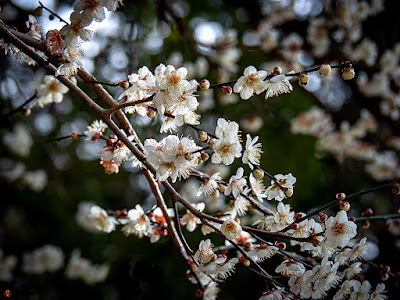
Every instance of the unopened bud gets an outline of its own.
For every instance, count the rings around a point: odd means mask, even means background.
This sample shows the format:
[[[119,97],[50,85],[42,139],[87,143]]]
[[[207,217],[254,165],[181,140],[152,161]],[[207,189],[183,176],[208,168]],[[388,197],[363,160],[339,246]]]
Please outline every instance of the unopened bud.
[[[50,14],[49,16],[49,20],[54,20],[55,16],[54,14]]]
[[[194,156],[192,153],[188,153],[185,155],[185,159],[189,161],[193,160]]]
[[[203,290],[201,289],[197,289],[195,295],[197,296],[195,297],[201,298],[199,297],[203,297]]]
[[[39,7],[36,8],[34,12],[35,15],[37,16],[41,16],[43,11],[42,9],[43,8],[39,6]]]
[[[207,154],[205,151],[201,151],[201,158],[203,161],[207,161],[209,158],[208,152]]]
[[[340,210],[347,211],[345,212],[349,211],[350,207],[350,203],[347,201],[341,201],[343,200],[339,201],[339,206]]]
[[[189,278],[193,278],[194,277],[193,273],[189,270],[187,270],[186,273],[186,277]]]
[[[325,213],[321,213],[320,211],[319,216],[320,220],[324,222],[325,220],[326,222],[327,216]]]
[[[216,141],[216,139],[212,139],[211,141],[210,139],[209,147],[212,151],[213,149],[213,147]]]
[[[389,229],[391,226],[392,222],[390,220],[386,220],[384,223],[384,227],[387,229]]]
[[[368,217],[373,215],[373,211],[372,208],[367,208],[363,213],[362,211],[361,215],[364,216]]]
[[[344,193],[337,193],[336,195],[336,199],[339,200],[345,200],[346,198],[346,194]]]
[[[398,183],[394,183],[392,189],[393,194],[396,195],[400,195],[400,184]]]
[[[307,84],[309,80],[309,75],[306,73],[301,73],[299,77],[299,78],[302,83]]]
[[[243,264],[243,265],[247,267],[250,266],[250,261],[245,258],[243,257],[245,256],[241,256],[239,259],[239,262]]]
[[[221,88],[224,94],[229,95],[233,94],[232,93],[232,88],[229,86],[222,86],[222,88]]]
[[[149,109],[147,113],[147,116],[151,118],[154,118],[156,115],[156,111],[155,111],[151,109]]]
[[[28,107],[27,107],[24,106],[20,108],[21,113],[25,116],[29,116],[31,113],[31,109]]]
[[[349,217],[348,216],[348,220],[354,222],[355,222],[356,218],[353,216]]]
[[[244,245],[244,250],[246,251],[250,251],[252,248],[252,244],[248,242],[246,243],[244,243],[243,247]]]
[[[350,69],[344,68],[342,74],[342,78],[345,80],[350,80],[354,78],[355,76],[355,72],[354,68],[348,68]]]
[[[71,133],[71,137],[73,140],[77,140],[79,137],[79,133],[75,132],[73,132]]]
[[[118,83],[119,86],[125,89],[128,89],[129,87],[129,83],[126,81],[120,80]]]
[[[307,86],[308,82],[303,82],[299,80],[298,83],[300,87],[302,87]]]
[[[298,220],[299,220],[305,216],[305,214],[301,212],[299,212],[295,214],[295,219]]]
[[[382,270],[382,271],[386,272],[390,272],[391,268],[389,265],[380,265],[380,266]]]
[[[200,81],[199,86],[201,90],[208,90],[210,88],[210,84],[209,80],[205,79],[204,79]]]
[[[294,224],[291,224],[290,228],[294,230],[296,230],[301,226],[297,223],[292,223]]]
[[[370,227],[370,223],[369,220],[363,220],[362,222],[361,220],[361,225],[363,229],[368,229]]]
[[[224,193],[226,189],[226,186],[222,184],[218,184],[218,190],[222,193]]]
[[[253,172],[253,174],[255,178],[260,180],[261,179],[264,177],[264,171],[259,168],[256,168]]]
[[[276,240],[275,245],[275,246],[279,248],[281,250],[285,250],[286,248],[286,243],[282,242],[277,242]]]
[[[203,131],[204,130],[199,130],[198,132],[198,136],[200,140],[200,141],[204,142],[206,141],[208,136],[207,132]]]
[[[389,274],[386,272],[380,272],[379,276],[382,281],[387,281],[389,278]]]
[[[319,70],[319,74],[322,76],[329,76],[331,73],[331,66],[328,64],[324,64],[320,66]]]
[[[277,66],[273,69],[272,73],[273,75],[277,75],[282,73],[282,69],[278,66]]]
[[[291,188],[286,188],[284,191],[284,192],[287,198],[288,196],[288,198],[291,197],[293,194],[293,189]]]

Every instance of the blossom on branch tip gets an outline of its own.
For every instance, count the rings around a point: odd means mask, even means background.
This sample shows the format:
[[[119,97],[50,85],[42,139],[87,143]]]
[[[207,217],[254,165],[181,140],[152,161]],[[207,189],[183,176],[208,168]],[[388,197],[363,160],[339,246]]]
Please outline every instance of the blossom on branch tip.
[[[86,135],[86,139],[89,140],[95,141],[99,139],[103,134],[105,130],[108,126],[101,120],[94,120],[92,124],[88,126],[86,131],[83,133]]]
[[[244,71],[244,76],[240,77],[234,86],[233,91],[236,93],[240,93],[240,97],[245,100],[249,99],[254,93],[259,94],[265,90],[265,86],[263,81],[268,75],[266,71],[259,71],[253,66],[248,66]]]

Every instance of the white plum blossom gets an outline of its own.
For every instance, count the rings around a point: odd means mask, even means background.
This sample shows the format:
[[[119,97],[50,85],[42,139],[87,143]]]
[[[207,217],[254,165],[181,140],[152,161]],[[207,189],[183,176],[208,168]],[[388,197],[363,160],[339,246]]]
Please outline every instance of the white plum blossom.
[[[145,99],[155,94],[156,90],[156,78],[146,66],[144,66],[139,69],[137,74],[133,73],[128,76],[130,87],[123,92],[119,97],[119,100],[122,100],[125,96],[127,101],[132,101]],[[136,109],[131,108],[133,107],[127,107],[126,110],[128,113],[132,113],[136,110],[142,117],[146,113],[148,104],[151,104],[151,100],[145,104],[132,106]]]
[[[157,171],[156,174],[157,179],[164,182],[169,177],[171,177],[173,182],[181,178],[188,178],[192,170],[194,170],[197,165],[200,154],[198,151],[202,147],[197,146],[191,138],[187,137],[179,137],[174,135],[170,135],[159,142],[153,139],[149,139],[145,140],[144,145],[147,155],[148,161],[154,165]]]
[[[266,81],[265,86],[266,92],[265,99],[270,98],[268,97],[278,96],[279,94],[286,93],[290,93],[293,89],[293,88],[289,81],[291,79],[290,75],[289,77],[283,74],[277,74],[279,75],[275,75]]]
[[[32,108],[38,106],[42,108],[46,105],[53,103],[61,103],[65,95],[69,90],[68,88],[52,75],[47,75],[43,78],[44,83],[40,85],[36,92],[36,99],[30,103],[29,107]],[[75,77],[71,77],[71,79],[76,85],[76,81]]]
[[[232,217],[236,216],[236,215],[240,216],[244,216],[247,212],[250,205],[250,203],[246,198],[241,195],[239,195],[239,196],[235,198],[233,211],[232,212]]]
[[[233,90],[236,93],[240,93],[240,97],[244,100],[249,99],[254,93],[259,94],[265,90],[265,85],[263,81],[268,75],[266,71],[259,71],[253,66],[248,66],[244,71],[244,76],[241,76],[235,84]]]
[[[356,262],[354,263],[343,271],[342,276],[342,277],[346,277],[348,280],[352,278],[356,275],[360,273],[362,271],[361,264],[363,263],[359,262]]]
[[[62,29],[61,27],[60,33],[64,39],[65,47],[68,48],[72,45],[76,44],[80,42],[78,38],[83,39],[81,40],[87,41],[91,39],[93,35],[92,31],[88,29],[84,29],[93,21],[89,18],[85,18],[79,11],[74,11],[70,16],[71,24],[64,25]]]
[[[237,198],[243,190],[247,183],[246,184],[246,179],[243,177],[244,173],[244,169],[240,166],[237,170],[236,175],[233,175],[230,179],[226,188],[223,195],[227,196],[231,194],[232,192],[233,198]]]
[[[56,72],[55,76],[62,75],[69,76],[76,75],[78,71],[78,69],[82,67],[83,66],[81,61],[79,59],[83,56],[82,51],[79,44],[71,44],[70,47],[65,48],[63,52],[62,57],[65,61],[65,62],[60,64]]]
[[[75,249],[72,254],[66,268],[65,276],[70,279],[82,279],[86,284],[91,285],[96,284],[94,283],[102,282],[106,279],[108,275],[111,267],[107,264],[97,265],[92,264],[88,259],[81,257],[79,249]]]
[[[181,225],[185,226],[186,224],[186,228],[189,232],[193,232],[197,227],[197,225],[201,224],[201,220],[194,215],[193,213],[188,210],[187,210],[186,214],[182,217],[180,221]],[[202,201],[201,203],[193,204],[192,206],[197,210],[200,212],[201,212],[205,209],[205,205]]]
[[[295,213],[291,209],[290,205],[286,203],[286,205],[279,201],[276,212],[272,215],[268,215],[254,222],[253,225],[257,225],[259,228],[264,229],[268,231],[278,231],[293,223],[295,219]]]
[[[140,238],[147,236],[151,229],[149,217],[145,213],[143,209],[140,204],[137,204],[134,209],[129,209],[126,219],[119,219],[118,221],[123,224],[125,224],[122,229],[122,232],[126,235],[134,234]]]
[[[216,172],[218,173],[215,173],[211,176],[209,178],[205,178],[202,182],[201,186],[198,191],[196,196],[200,196],[203,192],[206,196],[213,195],[217,196],[219,195],[218,186],[218,181],[222,180],[221,179],[220,175],[219,177],[220,172]]]
[[[319,299],[325,297],[327,292],[332,288],[339,284],[341,277],[337,275],[337,271],[339,266],[338,262],[334,263],[331,261],[329,261],[329,256],[325,256],[320,265],[315,266],[312,270],[312,274],[307,278],[306,283],[307,288],[305,292],[305,296],[306,298],[311,296],[314,299]]]
[[[267,198],[266,191],[266,189],[264,185],[262,180],[259,180],[254,177],[253,173],[251,173],[249,177],[249,180],[252,193],[256,196],[258,200],[262,202],[264,198]]]
[[[299,275],[303,274],[306,270],[303,264],[293,259],[287,259],[282,262],[275,270],[276,273],[279,273],[286,277],[290,277],[295,275]]]
[[[268,187],[266,191],[267,197],[268,195],[268,200],[270,200],[274,199],[277,201],[281,201],[287,197],[288,197],[292,196],[293,192],[293,186],[296,182],[296,178],[290,173],[286,175],[278,174],[274,176],[275,180],[273,180],[271,180],[271,186]],[[274,181],[276,180],[280,185],[281,187],[277,186],[279,185]],[[282,186],[283,190],[281,189]]]
[[[242,156],[242,146],[240,142],[239,135],[239,126],[236,122],[232,121],[227,121],[221,117],[217,122],[217,126],[215,132],[217,139],[213,139],[210,144],[210,148],[214,151],[211,158],[211,162],[217,164],[222,163],[226,165],[232,164],[235,158],[238,158]]]
[[[357,225],[353,222],[348,220],[347,214],[344,210],[340,210],[335,217],[331,216],[325,222],[326,231],[325,232],[326,242],[329,246],[334,247],[339,247],[341,248],[346,246],[350,240],[356,236],[357,232]]]
[[[250,135],[251,134],[246,134],[247,139],[244,152],[243,151],[242,161],[244,164],[248,164],[253,171],[254,167],[253,165],[260,165],[260,157],[262,152],[262,144],[257,142],[259,138],[257,135],[253,140]]]
[[[276,254],[279,249],[275,246],[267,245],[263,243],[259,244],[253,245],[252,246],[251,250],[247,252],[247,255],[256,262],[262,262],[265,260],[270,258]]]
[[[284,297],[282,293],[284,292],[284,288],[280,287],[278,287],[278,288],[270,290],[264,293],[263,294],[258,300],[282,300],[287,298],[285,297]]]
[[[102,231],[108,233],[109,233],[115,230],[115,225],[118,223],[114,217],[108,215],[106,211],[100,207],[96,205],[94,205],[89,209],[87,218],[92,222],[93,227],[97,229],[98,231]]]
[[[8,256],[4,256],[2,249],[0,249],[0,281],[5,282],[9,282],[14,279],[13,278],[12,270],[14,269],[17,264],[17,257],[13,255]]]
[[[87,140],[97,141],[103,134],[107,126],[102,120],[94,120],[91,125],[87,126],[87,130],[84,133],[86,137]]]
[[[29,253],[25,253],[23,257],[22,269],[24,273],[37,274],[42,274],[46,272],[54,272],[58,270],[63,266],[64,262],[64,254],[61,248],[51,245],[45,245]]]
[[[82,19],[93,20],[100,22],[106,18],[106,16],[104,8],[101,4],[101,0],[78,0],[74,5],[74,11],[79,12],[80,12],[81,16]]]
[[[184,66],[176,70],[172,65],[168,65],[165,69],[163,73],[163,77],[159,84],[161,89],[168,91],[172,96],[177,96],[181,94],[182,94],[186,87],[187,81],[185,80],[187,76],[187,70]]]
[[[194,260],[198,263],[200,264],[204,264],[208,263],[212,260],[216,260],[216,254],[212,251],[213,245],[210,239],[206,239],[208,240],[202,240],[199,245],[199,249],[196,252],[194,256]]]
[[[227,239],[232,240],[240,236],[241,232],[242,232],[242,228],[239,223],[234,220],[235,219],[227,218],[221,226],[220,231],[224,234]]]

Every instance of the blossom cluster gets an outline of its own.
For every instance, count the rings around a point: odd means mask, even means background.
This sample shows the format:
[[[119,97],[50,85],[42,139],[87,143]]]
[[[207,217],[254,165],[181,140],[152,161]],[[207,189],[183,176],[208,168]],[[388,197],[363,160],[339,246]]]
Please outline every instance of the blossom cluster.
[[[141,238],[145,236],[149,237],[151,243],[157,242],[161,236],[166,235],[166,219],[159,207],[153,209],[146,214],[140,204],[137,204],[134,209],[118,211],[114,213],[108,213],[99,206],[89,202],[82,202],[79,205],[76,215],[76,220],[78,224],[89,231],[96,232],[104,232],[109,233],[115,230],[117,225],[123,225],[121,230],[126,236],[131,235],[135,235]]]
[[[359,120],[351,126],[346,120],[340,124],[339,130],[335,130],[335,126],[330,116],[320,108],[312,107],[308,112],[304,112],[291,121],[291,132],[312,135],[318,138],[316,147],[318,152],[323,154],[326,153],[332,154],[339,162],[343,162],[347,158],[355,159],[365,162],[365,169],[367,173],[377,181],[392,180],[398,177],[400,174],[398,170],[399,161],[394,150],[389,150],[379,151],[374,144],[363,140],[370,133],[376,133],[378,127],[378,123],[374,116],[365,108],[361,111]],[[387,144],[394,148],[395,144]],[[396,141],[396,136],[391,139]]]
[[[154,105],[157,111],[161,115],[168,113],[164,123],[161,127],[161,132],[173,131],[184,124],[198,125],[200,116],[194,113],[199,104],[194,93],[198,87],[198,83],[196,80],[186,81],[188,71],[184,66],[177,69],[171,65],[160,64],[154,69],[154,74],[145,66],[139,69],[137,74],[133,73],[128,76],[129,87],[119,96],[120,101],[130,101],[147,100],[143,104],[131,105],[124,110],[128,113],[137,113],[142,116],[147,114],[150,105]]]

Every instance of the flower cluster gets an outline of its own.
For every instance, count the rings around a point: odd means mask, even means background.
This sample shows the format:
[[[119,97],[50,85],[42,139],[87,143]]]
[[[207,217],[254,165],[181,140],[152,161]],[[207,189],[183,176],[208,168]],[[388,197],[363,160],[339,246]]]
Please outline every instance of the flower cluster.
[[[36,274],[42,274],[46,272],[54,272],[58,270],[63,267],[64,261],[64,255],[63,250],[57,247],[50,245],[46,245],[42,247],[37,249],[36,249],[30,253],[25,253],[23,257],[23,264],[22,269],[25,273]]]
[[[195,152],[201,149],[190,137],[179,137],[174,135],[170,135],[158,142],[153,139],[145,139],[144,146],[147,153],[147,160],[154,165],[157,171],[156,176],[159,181],[165,181],[170,176],[172,180],[175,183],[177,179],[189,177],[192,170],[194,170],[198,163],[198,159],[200,156],[200,152]]]
[[[225,279],[229,276],[234,272],[235,266],[239,261],[238,258],[232,258],[229,261],[225,255],[217,255],[212,251],[213,245],[208,238],[207,240],[202,240],[199,245],[199,249],[197,251],[194,256],[194,261],[198,264],[197,273],[203,273],[212,278],[221,279]]]
[[[161,64],[154,69],[154,74],[145,66],[139,69],[137,74],[133,73],[128,76],[129,86],[119,97],[120,101],[129,101],[148,100],[141,104],[134,105],[124,109],[128,113],[132,113],[136,112],[142,116],[146,114],[150,105],[153,103],[160,115],[167,113],[167,117],[161,128],[161,132],[172,131],[184,124],[197,125],[200,117],[195,112],[199,104],[194,93],[197,89],[199,83],[195,80],[187,81],[186,79],[188,72],[184,66],[177,69],[171,65]]]
[[[65,273],[66,277],[70,279],[79,279],[83,280],[86,284],[91,285],[101,282],[105,281],[108,276],[111,267],[107,264],[97,265],[91,263],[88,259],[81,257],[79,250],[75,249],[72,254],[68,262]]]
[[[83,202],[79,204],[78,211],[76,215],[76,219],[79,225],[90,231],[104,232],[109,233],[115,230],[117,225],[123,225],[121,230],[126,236],[131,235],[135,235],[141,238],[145,236],[149,237],[151,243],[155,243],[163,236],[167,233],[166,228],[167,226],[165,217],[159,207],[154,208],[147,213],[146,214],[140,204],[137,204],[134,209],[118,211],[107,213],[105,210],[98,206],[88,202]]]
[[[265,99],[284,93],[290,93],[293,89],[293,88],[289,81],[293,77],[284,75],[279,67],[275,68],[271,74],[272,76],[265,81],[262,81],[267,78],[268,73],[265,71],[259,71],[253,66],[248,66],[244,71],[244,75],[238,79],[234,86],[233,91],[236,93],[240,93],[240,97],[245,100],[249,99],[254,93],[259,94],[266,91]]]

